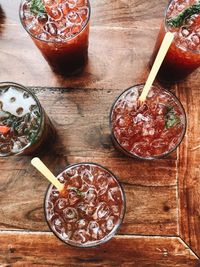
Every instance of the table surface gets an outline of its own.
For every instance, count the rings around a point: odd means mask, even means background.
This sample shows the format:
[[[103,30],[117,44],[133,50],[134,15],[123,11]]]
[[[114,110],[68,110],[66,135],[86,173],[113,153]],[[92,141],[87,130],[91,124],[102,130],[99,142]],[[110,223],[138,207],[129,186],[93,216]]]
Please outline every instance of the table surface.
[[[117,235],[108,242],[98,247],[86,249],[73,248],[59,241],[49,230],[44,218],[43,207],[43,199],[48,183],[30,164],[31,157],[14,157],[0,159],[0,266],[160,266],[200,266],[200,199],[199,166],[200,150],[199,123],[200,119],[199,72],[195,72],[186,79],[176,84],[168,84],[167,88],[174,91],[184,105],[188,118],[187,133],[179,149],[166,159],[153,161],[138,161],[124,156],[113,147],[111,140],[108,120],[110,107],[118,95],[125,89],[132,85],[144,82],[149,72],[148,64],[163,15],[167,0],[109,0],[91,0],[92,10],[89,55],[89,62],[83,73],[78,77],[65,78],[53,73],[20,24],[18,16],[19,0],[0,0],[0,80],[18,82],[33,89],[56,127],[58,135],[57,141],[38,154],[56,175],[68,164],[89,161],[100,163],[117,175],[125,190],[127,203],[125,219]]]

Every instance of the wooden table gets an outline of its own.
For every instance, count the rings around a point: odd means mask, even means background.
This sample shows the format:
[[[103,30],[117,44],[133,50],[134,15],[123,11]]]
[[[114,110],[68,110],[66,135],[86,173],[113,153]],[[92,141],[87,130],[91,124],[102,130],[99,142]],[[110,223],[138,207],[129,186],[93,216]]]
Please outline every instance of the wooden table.
[[[177,84],[169,86],[169,89],[174,90],[184,105],[188,118],[187,133],[179,149],[166,159],[154,161],[137,161],[124,156],[114,149],[110,137],[108,118],[111,105],[116,97],[125,89],[134,84],[144,82],[148,74],[148,63],[167,1],[161,0],[113,0],[109,1],[99,0],[91,0],[92,10],[89,55],[89,64],[80,76],[67,79],[53,73],[20,24],[18,17],[19,0],[2,0],[0,12],[0,80],[18,82],[33,89],[56,127],[58,135],[57,141],[39,155],[56,175],[68,164],[86,161],[97,162],[107,167],[118,176],[125,190],[127,201],[127,209],[125,219],[117,235],[104,245],[88,249],[76,249],[62,243],[50,232],[44,218],[43,207],[43,200],[48,182],[30,165],[30,157],[14,157],[0,159],[0,266],[140,266],[200,266],[200,184],[199,179],[200,137],[199,133],[200,109],[199,80],[200,74],[198,70],[185,80]]]

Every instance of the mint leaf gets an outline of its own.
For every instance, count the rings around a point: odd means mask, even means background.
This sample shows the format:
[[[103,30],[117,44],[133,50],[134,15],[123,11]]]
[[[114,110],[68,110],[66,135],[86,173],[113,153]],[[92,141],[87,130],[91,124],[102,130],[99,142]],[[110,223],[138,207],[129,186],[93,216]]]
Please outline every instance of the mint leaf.
[[[73,191],[78,195],[76,196],[82,197],[83,195],[83,194],[79,189],[75,187],[72,187],[68,189]]]
[[[37,14],[41,15],[46,13],[45,8],[45,7],[42,0],[32,0],[31,2],[31,6],[30,8],[31,12]]]
[[[179,123],[180,123],[180,118],[177,116],[176,115],[174,109],[174,107],[170,106],[168,108],[167,106],[167,111],[165,115],[165,128],[168,129],[174,126]]]
[[[172,18],[167,19],[167,24],[172,27],[179,27],[184,24],[185,19],[191,17],[192,15],[200,13],[200,0],[199,3],[193,5],[187,8],[179,14],[176,16]]]

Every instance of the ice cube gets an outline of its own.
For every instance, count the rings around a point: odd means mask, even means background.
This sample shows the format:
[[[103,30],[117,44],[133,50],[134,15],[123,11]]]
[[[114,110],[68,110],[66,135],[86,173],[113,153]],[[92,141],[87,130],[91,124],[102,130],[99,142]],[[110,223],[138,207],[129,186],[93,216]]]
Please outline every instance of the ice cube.
[[[50,34],[46,32],[42,32],[42,33],[38,35],[38,37],[40,40],[44,40],[45,41],[49,40],[51,36],[50,35]]]
[[[177,11],[181,12],[185,7],[185,5],[183,4],[177,4],[176,8],[177,10]]]
[[[71,33],[74,35],[80,32],[82,28],[82,26],[80,25],[74,25],[71,29]]]
[[[0,100],[3,104],[3,106],[2,107],[5,112],[8,112],[16,116],[21,117],[30,112],[29,109],[31,105],[36,105],[36,103],[33,97],[29,97],[29,98],[25,100],[23,96],[24,92],[24,91],[19,90],[11,86],[8,90],[3,93],[5,94],[0,95]],[[21,107],[23,107],[23,112],[19,114],[16,111],[16,110]],[[13,100],[15,97],[15,101],[11,103],[10,101],[11,97]]]
[[[97,237],[97,235],[99,228],[99,224],[95,221],[90,221],[88,225],[88,230],[91,234],[95,234]]]
[[[54,188],[53,188],[51,193],[53,197],[58,197],[59,196],[59,192],[58,189]]]
[[[91,203],[95,201],[97,198],[97,193],[95,189],[93,188],[89,188],[87,192],[85,194],[85,200],[87,203]]]
[[[66,0],[66,2],[68,5],[70,9],[72,9],[76,7],[77,0]]]
[[[75,204],[80,200],[80,196],[76,194],[78,193],[73,190],[69,190],[68,198],[69,202],[70,205],[74,205]]]
[[[110,231],[113,229],[114,225],[114,217],[109,217],[106,223],[107,230]]]
[[[89,185],[93,183],[93,180],[94,178],[92,174],[88,169],[84,169],[81,174],[82,178],[85,183]]]
[[[61,175],[56,179],[58,179],[60,183],[64,183],[65,181],[65,177],[64,179],[63,175]]]
[[[94,205],[89,205],[91,206],[87,206],[86,214],[89,216],[93,216],[93,214],[94,214],[96,210],[96,206]]]
[[[67,208],[63,210],[64,219],[67,221],[72,222],[76,221],[77,219],[78,221],[78,214],[76,209],[71,207],[67,207]]]
[[[92,217],[93,217],[94,220],[101,219],[103,218],[106,219],[110,212],[110,210],[106,203],[104,202],[100,202],[102,203],[98,203],[100,204],[98,205],[96,210]]]
[[[57,27],[55,23],[49,22],[45,24],[44,28],[45,32],[50,34],[54,36],[57,35]]]
[[[88,205],[85,203],[82,202],[77,205],[77,209],[78,209],[83,212],[85,213],[87,209]]]
[[[4,143],[0,145],[0,149],[1,153],[5,154],[10,152],[11,148],[11,147],[10,143]]]
[[[113,214],[115,215],[119,215],[119,207],[116,205],[112,205],[111,208]]]
[[[54,20],[57,21],[61,19],[62,17],[62,12],[61,8],[60,8],[57,6],[49,8],[47,10],[48,15]]]
[[[81,7],[87,6],[87,0],[76,0],[76,6],[80,8]]]
[[[183,26],[181,33],[184,37],[185,37],[189,36],[190,32],[184,27]]]
[[[72,240],[78,243],[85,243],[89,240],[89,236],[90,237],[88,232],[87,231],[83,229],[78,229],[80,230],[75,231],[72,237]]]
[[[84,25],[86,22],[86,20],[88,16],[89,12],[89,8],[85,6],[84,7],[78,10],[77,12],[79,15],[82,21],[84,21]]]
[[[63,229],[61,233],[61,238],[65,241],[69,240],[72,235],[72,231],[67,231]]]
[[[56,232],[61,233],[61,232],[63,228],[63,220],[59,217],[58,217],[53,220],[53,224],[52,225]]]
[[[67,39],[71,37],[71,27],[65,27],[61,29],[59,33],[60,37],[63,39]]]
[[[107,190],[109,182],[109,178],[108,177],[104,175],[100,175],[97,179],[97,185],[98,191],[98,195],[102,195],[105,194],[105,193]]]
[[[198,45],[200,42],[200,38],[199,40],[198,34],[197,36],[196,34],[191,37],[192,42],[193,42]]]
[[[19,141],[13,141],[13,146],[11,150],[13,153],[17,153],[18,152],[23,148],[21,142]]]
[[[87,225],[87,221],[85,219],[81,219],[78,221],[77,221],[76,225],[77,223],[77,228],[81,229],[85,227]]]
[[[113,201],[115,202],[119,202],[121,199],[121,192],[118,187],[112,187],[114,188],[110,188],[108,191],[108,198]]]
[[[61,210],[67,207],[68,203],[69,204],[67,199],[65,198],[61,198],[57,200],[55,204],[56,207],[60,210]]]

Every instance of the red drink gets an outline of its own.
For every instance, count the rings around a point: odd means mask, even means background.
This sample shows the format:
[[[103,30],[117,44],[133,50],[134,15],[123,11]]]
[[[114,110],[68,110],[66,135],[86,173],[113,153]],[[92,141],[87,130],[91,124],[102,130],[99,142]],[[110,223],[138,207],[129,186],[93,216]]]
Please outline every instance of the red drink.
[[[24,87],[18,84],[12,83],[0,83],[0,156],[7,156],[17,154],[30,154],[36,151],[47,139],[47,138],[54,137],[55,132],[53,127],[50,121],[35,95],[31,91]]]
[[[68,244],[80,247],[89,247],[98,245],[110,239],[116,232],[123,219],[125,208],[125,197],[122,189],[119,183],[112,173],[99,165],[91,163],[79,163],[81,164],[71,165],[57,177],[60,182],[65,184],[63,192],[59,193],[53,185],[50,185],[47,191],[45,199],[45,214],[47,222],[50,228],[57,237]]]
[[[168,91],[155,86],[152,86],[146,100],[143,104],[139,105],[138,100],[144,86],[145,85],[136,85],[122,93],[116,101],[113,106],[110,117],[110,122],[114,141],[118,148],[130,156],[145,159],[154,159],[163,157],[172,152],[181,142],[184,136],[186,128],[186,118],[184,110],[180,102],[173,94]]]
[[[61,0],[57,1],[49,0],[40,0],[41,4],[40,6],[34,6],[35,0],[23,0],[20,7],[20,17],[22,24],[53,70],[54,71],[64,75],[72,75],[80,72],[83,68],[87,60],[88,50],[89,25],[90,11],[89,0]]]
[[[165,80],[178,80],[183,78],[192,72],[200,66],[200,4],[196,5],[197,1],[193,0],[184,1],[182,0],[171,0],[167,8],[164,21],[161,26],[161,27],[155,47],[153,58],[154,59],[157,53],[161,43],[164,36],[167,31],[173,32],[175,35],[174,40],[166,56],[158,74],[160,79]],[[181,15],[183,19],[179,19]],[[197,10],[195,9],[197,6]]]

